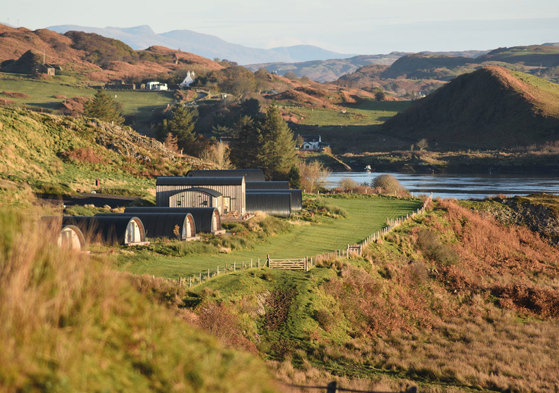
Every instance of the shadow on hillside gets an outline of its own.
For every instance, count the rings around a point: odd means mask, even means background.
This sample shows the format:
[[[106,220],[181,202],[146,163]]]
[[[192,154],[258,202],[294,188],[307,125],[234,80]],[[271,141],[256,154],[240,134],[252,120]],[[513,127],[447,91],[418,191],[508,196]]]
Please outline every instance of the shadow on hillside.
[[[384,152],[397,149],[408,148],[412,142],[392,137],[385,132],[380,125],[353,125],[349,126],[341,125],[320,126],[314,125],[305,125],[290,123],[289,126],[293,131],[295,135],[320,135],[324,143],[329,144],[335,154],[341,154],[350,152],[354,153],[369,152]]]

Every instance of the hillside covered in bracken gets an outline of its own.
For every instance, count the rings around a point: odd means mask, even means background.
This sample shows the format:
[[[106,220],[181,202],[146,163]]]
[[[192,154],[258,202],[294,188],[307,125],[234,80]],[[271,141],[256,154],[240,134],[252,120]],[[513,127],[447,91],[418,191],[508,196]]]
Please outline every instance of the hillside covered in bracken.
[[[453,149],[490,149],[526,147],[532,145],[552,144],[559,139],[559,86],[537,77],[499,67],[486,67],[472,73],[462,75],[423,99],[417,101],[405,111],[386,121],[382,128],[389,134],[414,143],[423,138],[427,140],[430,147],[436,150]]]
[[[274,360],[278,374],[286,381],[311,385],[338,376],[345,385],[362,389],[396,391],[416,383],[423,392],[505,391],[527,392],[551,390],[559,384],[555,368],[559,354],[557,350],[559,306],[556,278],[559,273],[559,251],[546,240],[525,227],[500,223],[488,213],[477,213],[456,202],[438,200],[425,217],[418,217],[369,247],[362,257],[340,258],[326,262],[304,276],[272,272],[243,274],[210,282],[187,297],[202,325],[230,345],[247,348],[256,348]],[[238,335],[233,325],[246,332]]]
[[[39,61],[58,66],[66,73],[85,75],[88,79],[99,81],[119,80],[129,78],[138,78],[171,73],[186,66],[191,70],[197,72],[221,69],[223,66],[213,61],[190,53],[159,47],[151,47],[145,50],[136,51],[120,41],[108,38],[95,34],[72,31],[63,35],[47,29],[41,29],[33,31],[25,28],[14,28],[4,25],[0,25],[0,59],[3,71],[18,72],[17,62],[26,52],[35,53]]]

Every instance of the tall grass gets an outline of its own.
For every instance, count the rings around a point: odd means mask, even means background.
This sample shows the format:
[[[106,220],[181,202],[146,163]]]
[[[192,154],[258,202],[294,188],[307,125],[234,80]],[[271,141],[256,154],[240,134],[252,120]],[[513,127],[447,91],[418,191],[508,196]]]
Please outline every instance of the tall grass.
[[[262,365],[252,356],[221,348],[214,340],[176,317],[174,313],[154,304],[137,292],[122,275],[108,269],[106,263],[101,259],[60,249],[55,246],[56,232],[45,228],[37,228],[37,224],[14,212],[0,211],[0,361],[0,392],[74,392],[78,391],[191,392],[270,392],[274,390]]]

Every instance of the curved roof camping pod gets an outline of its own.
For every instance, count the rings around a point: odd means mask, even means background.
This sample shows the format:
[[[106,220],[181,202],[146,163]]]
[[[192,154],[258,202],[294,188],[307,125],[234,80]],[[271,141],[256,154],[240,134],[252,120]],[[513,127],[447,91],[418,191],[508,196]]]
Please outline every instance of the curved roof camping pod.
[[[125,216],[138,217],[143,223],[147,238],[164,238],[186,240],[193,240],[196,236],[196,228],[194,219],[192,214],[176,212],[168,213],[139,212],[129,213],[99,213],[95,217],[110,216]]]
[[[169,196],[169,207],[214,207],[218,209],[220,213],[223,213],[223,197],[221,192],[206,188],[188,188],[190,189],[180,190]]]
[[[252,192],[246,194],[247,211],[251,213],[261,211],[271,215],[282,216],[286,217],[291,214],[291,193],[287,192],[277,192],[274,190],[268,190],[264,192]]]
[[[125,213],[137,214],[142,213],[157,213],[161,214],[168,213],[190,213],[194,219],[197,233],[203,232],[204,233],[215,233],[221,231],[221,217],[217,208],[181,208],[159,207],[126,207]]]
[[[75,216],[77,217],[67,216],[62,218],[63,225],[74,225],[81,229],[84,234],[93,241],[97,241],[107,244],[113,244],[136,245],[145,243],[145,230],[142,222],[138,217],[123,215],[115,215],[111,216],[95,216],[91,217],[85,216]]]
[[[253,193],[287,193],[291,194],[291,211],[302,211],[302,190],[298,189],[249,189],[247,191],[247,195]],[[247,205],[248,207],[248,202]]]
[[[244,176],[246,181],[265,181],[265,177],[262,169],[234,169],[230,170],[192,170],[187,173],[187,177],[239,177]]]
[[[247,190],[252,189],[257,189],[261,190],[266,189],[289,189],[289,182],[287,181],[247,181],[246,184],[246,188]]]
[[[77,226],[73,225],[65,225],[61,230],[58,236],[57,241],[58,246],[62,248],[79,251],[84,250],[86,245],[85,238],[82,232]]]

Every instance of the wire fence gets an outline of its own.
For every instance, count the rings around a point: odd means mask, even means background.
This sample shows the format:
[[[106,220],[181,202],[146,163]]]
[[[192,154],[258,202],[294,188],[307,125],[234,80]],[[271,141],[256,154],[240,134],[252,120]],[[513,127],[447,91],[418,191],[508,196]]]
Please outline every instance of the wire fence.
[[[201,271],[199,273],[177,279],[180,285],[190,288],[218,276],[244,270],[269,268],[276,269],[302,270],[307,271],[321,262],[343,257],[348,257],[354,255],[361,256],[365,248],[372,242],[379,241],[396,228],[419,215],[424,214],[428,206],[431,202],[433,196],[429,196],[424,202],[422,206],[412,213],[398,218],[393,219],[387,218],[385,227],[369,236],[360,243],[353,245],[348,244],[346,248],[324,253],[311,258],[307,257],[279,259],[272,259],[268,254],[267,258],[262,260],[259,258],[243,262],[235,262],[214,268]]]

